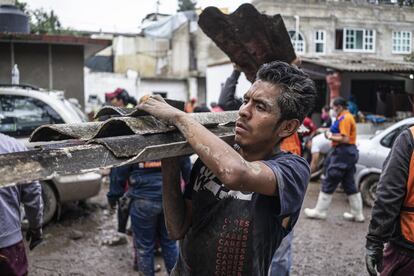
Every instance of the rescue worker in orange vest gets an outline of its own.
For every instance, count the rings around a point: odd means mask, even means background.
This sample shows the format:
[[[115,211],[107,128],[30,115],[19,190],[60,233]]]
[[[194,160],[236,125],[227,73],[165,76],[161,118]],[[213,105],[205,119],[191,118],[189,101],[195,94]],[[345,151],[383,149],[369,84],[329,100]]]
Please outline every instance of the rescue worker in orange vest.
[[[414,151],[414,127],[403,131],[396,139],[390,153],[383,166],[383,170],[376,191],[377,199],[372,210],[372,215],[367,236],[366,249],[366,261],[367,269],[370,275],[377,275],[377,271],[382,275],[414,275]],[[384,242],[388,244],[383,252]]]
[[[336,121],[325,134],[326,138],[332,141],[333,150],[325,164],[326,168],[326,177],[322,182],[322,188],[319,194],[316,205],[313,209],[309,208],[305,208],[304,213],[308,218],[321,219],[326,219],[329,206],[331,202],[333,194],[340,183],[348,197],[351,211],[343,213],[344,219],[359,222],[364,222],[364,217],[362,211],[362,201],[361,194],[359,193],[354,180],[354,176],[359,155],[356,146],[356,123],[352,114],[347,109],[347,101],[340,97],[333,99],[332,109],[336,115]]]

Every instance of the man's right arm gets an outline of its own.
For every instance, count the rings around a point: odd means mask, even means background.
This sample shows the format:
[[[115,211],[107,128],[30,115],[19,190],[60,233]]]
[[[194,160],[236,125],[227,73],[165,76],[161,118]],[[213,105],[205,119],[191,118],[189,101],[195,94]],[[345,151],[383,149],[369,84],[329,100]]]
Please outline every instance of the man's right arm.
[[[191,224],[192,207],[191,200],[184,199],[180,184],[180,162],[179,158],[167,158],[161,160],[162,164],[163,188],[162,186],[163,203],[165,222],[168,234],[171,239],[178,240],[183,238],[187,232]]]

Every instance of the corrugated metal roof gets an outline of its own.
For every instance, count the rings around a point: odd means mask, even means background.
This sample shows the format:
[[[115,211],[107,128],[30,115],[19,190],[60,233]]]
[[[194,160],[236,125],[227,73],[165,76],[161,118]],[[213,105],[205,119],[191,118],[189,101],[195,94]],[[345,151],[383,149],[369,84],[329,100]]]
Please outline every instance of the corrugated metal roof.
[[[47,144],[43,144],[31,151],[6,154],[0,155],[0,187],[26,183],[36,180],[43,180],[50,179],[57,175],[64,175],[90,171],[100,168],[109,168],[125,164],[191,154],[193,150],[184,137],[176,128],[156,119],[151,116],[146,115],[137,117],[115,117],[102,122],[98,122],[78,124],[70,124],[50,125],[39,128],[31,136],[32,141],[49,141],[70,140],[63,142],[55,142]],[[195,113],[191,114],[195,120],[207,127],[215,135],[228,143],[234,143],[234,123],[237,118],[237,111],[214,113]],[[135,116],[140,113],[129,109],[110,108],[102,111],[101,114],[117,114]]]
[[[95,39],[87,37],[76,36],[70,35],[47,35],[29,34],[7,33],[0,33],[0,41],[4,42],[25,43],[51,44],[77,45],[81,45],[84,46],[84,57],[87,58],[107,47],[112,44],[112,40],[102,39]]]
[[[304,57],[302,57],[302,62],[305,67],[307,62],[309,63],[340,71],[357,72],[414,72],[414,62],[410,62],[387,60],[376,58],[357,56],[350,56],[344,55],[342,56],[336,55],[334,56]]]

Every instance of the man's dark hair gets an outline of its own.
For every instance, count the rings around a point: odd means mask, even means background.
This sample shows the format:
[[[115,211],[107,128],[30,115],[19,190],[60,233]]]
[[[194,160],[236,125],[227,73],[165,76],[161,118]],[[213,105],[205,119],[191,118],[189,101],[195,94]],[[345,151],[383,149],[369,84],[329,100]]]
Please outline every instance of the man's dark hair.
[[[345,108],[347,108],[348,104],[347,100],[345,100],[345,99],[341,97],[338,97],[334,99],[332,105],[337,106],[341,106]]]
[[[309,77],[309,76],[295,66],[279,61],[274,61],[262,65],[257,72],[256,79],[268,82],[273,84],[280,88],[281,94],[277,99],[277,103],[281,113],[281,120],[298,119],[301,123],[306,115],[310,113],[313,110],[316,98],[316,92],[314,82]]]

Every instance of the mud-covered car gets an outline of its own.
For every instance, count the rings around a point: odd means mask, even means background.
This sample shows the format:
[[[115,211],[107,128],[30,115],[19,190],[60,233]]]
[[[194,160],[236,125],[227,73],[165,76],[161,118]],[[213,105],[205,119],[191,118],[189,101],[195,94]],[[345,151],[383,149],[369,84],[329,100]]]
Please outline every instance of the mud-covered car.
[[[34,129],[45,124],[68,123],[75,123],[86,122],[86,117],[74,102],[66,99],[62,91],[50,91],[42,90],[29,86],[20,86],[0,85],[0,132],[16,138],[25,144],[29,148],[35,145],[28,142],[28,138]],[[66,202],[83,200],[96,195],[100,191],[102,180],[102,175],[98,172],[90,172],[61,176],[57,175],[51,180],[45,181],[41,181],[44,204],[44,224],[48,223],[56,214],[59,214],[61,204]]]
[[[398,135],[404,130],[414,125],[414,118],[408,118],[396,123],[368,138],[358,139],[357,144],[359,152],[359,159],[356,168],[355,180],[360,190],[364,203],[368,206],[372,207],[376,198],[376,189],[382,170],[383,164],[390,151],[393,144]]]

